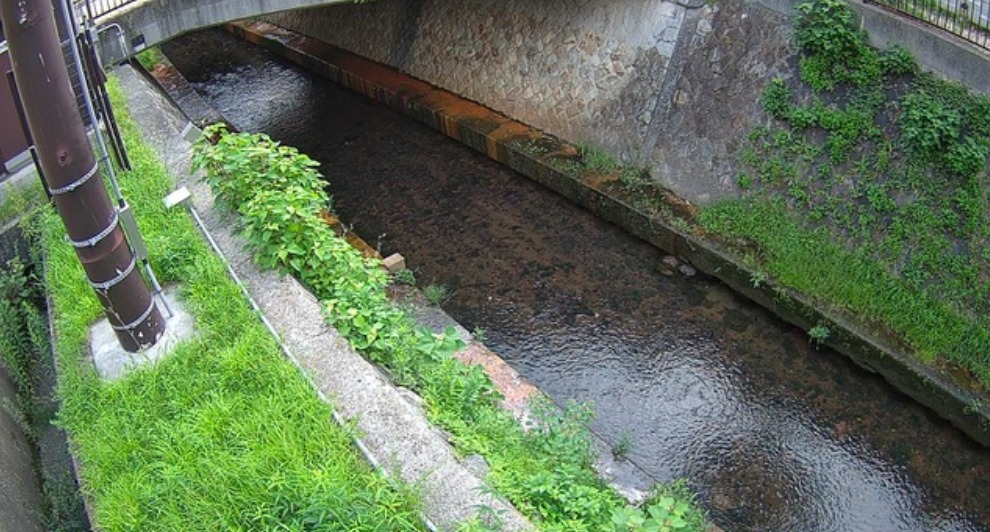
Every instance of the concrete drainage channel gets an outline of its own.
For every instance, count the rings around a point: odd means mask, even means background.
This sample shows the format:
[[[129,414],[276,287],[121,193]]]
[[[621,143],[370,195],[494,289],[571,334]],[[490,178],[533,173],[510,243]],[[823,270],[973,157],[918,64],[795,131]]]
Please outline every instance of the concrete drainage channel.
[[[31,398],[24,396],[5,367],[0,362],[0,530],[15,523],[16,530],[28,532],[49,529],[72,531],[91,530],[91,520],[79,490],[74,460],[69,451],[65,431],[51,423],[58,409],[56,394],[57,372],[54,351],[46,351],[41,359],[30,365]],[[4,265],[16,258],[24,265],[32,265],[30,252],[17,218],[0,227],[0,264]],[[50,308],[46,301],[44,308]]]
[[[481,505],[498,511],[505,530],[531,529],[531,525],[512,507],[494,496],[482,486],[487,466],[479,456],[458,460],[443,435],[426,420],[419,397],[410,391],[394,387],[387,377],[348,346],[342,337],[323,323],[318,301],[296,281],[274,272],[259,272],[238,239],[213,209],[211,192],[204,184],[186,183],[193,192],[193,212],[212,246],[227,262],[231,272],[263,319],[279,340],[287,356],[305,373],[322,399],[334,398],[338,421],[355,418],[364,437],[356,442],[370,461],[385,474],[397,474],[404,483],[424,486],[424,521],[432,528],[446,529],[472,516]],[[397,288],[393,296],[412,306],[418,321],[436,332],[453,326],[469,346],[456,355],[465,363],[481,365],[505,399],[504,406],[523,422],[528,416],[527,403],[539,391],[440,309],[427,304],[417,289]],[[146,131],[154,131],[148,141],[167,159],[166,163],[175,177],[185,175],[189,166],[189,145],[179,134],[185,123],[127,67],[117,72],[136,119]],[[605,441],[596,437],[594,443],[599,459],[595,469],[632,503],[642,501],[655,481],[631,462],[616,458]],[[216,115],[166,62],[150,73],[196,124]],[[366,254],[375,251],[350,232],[347,239]]]
[[[874,334],[853,316],[819,307],[804,295],[766,283],[753,287],[753,273],[715,239],[692,231],[676,218],[679,213],[690,217],[692,207],[671,194],[666,198],[675,215],[669,218],[648,214],[632,206],[627,199],[607,189],[600,175],[571,176],[552,165],[552,157],[531,154],[522,147],[525,143],[541,145],[547,154],[576,153],[575,147],[455,95],[338,48],[265,22],[241,22],[226,25],[230,32],[404,114],[500,162],[657,247],[683,259],[779,316],[784,320],[806,330],[821,323],[833,332],[826,344],[869,371],[878,373],[908,396],[931,409],[986,447],[990,445],[990,399],[969,385],[918,361],[904,350],[895,339]]]
[[[394,115],[389,111],[385,110],[361,97],[340,90],[327,81],[319,80],[317,76],[303,72],[289,65],[279,66],[282,62],[275,59],[261,59],[265,54],[256,48],[237,43],[236,39],[221,36],[214,32],[215,38],[196,38],[184,45],[177,44],[174,49],[178,55],[175,62],[186,72],[187,67],[196,85],[198,91],[202,91],[218,108],[226,109],[232,105],[241,107],[231,109],[229,118],[241,127],[263,129],[277,135],[284,140],[305,148],[307,152],[317,154],[325,161],[339,161],[339,168],[331,174],[355,174],[353,179],[340,177],[336,181],[336,189],[340,199],[341,212],[347,213],[349,221],[363,220],[362,227],[370,234],[380,234],[384,231],[388,231],[391,238],[394,229],[398,235],[401,231],[399,226],[371,222],[369,217],[386,216],[393,211],[398,213],[395,218],[401,225],[418,224],[417,220],[421,220],[426,225],[436,225],[449,218],[442,207],[433,208],[431,198],[443,198],[444,205],[457,207],[463,205],[464,196],[469,194],[468,189],[457,188],[462,179],[460,175],[464,172],[474,172],[474,167],[464,168],[456,163],[460,160],[455,153],[464,152],[464,161],[475,161],[479,169],[489,167],[494,168],[498,166],[462,148],[451,146],[449,151],[440,149],[440,145],[447,145],[434,133],[425,131],[422,143],[403,144],[401,140],[416,135],[415,131],[425,129],[415,124],[409,123],[408,127],[401,125],[405,120],[396,116],[392,119],[383,119],[384,115]],[[471,181],[470,190],[480,189],[484,192],[472,202],[470,199],[466,205],[472,205],[471,212],[476,214],[475,219],[481,218],[482,224],[473,223],[465,217],[463,226],[458,226],[469,230],[471,234],[485,235],[485,239],[497,240],[502,238],[514,241],[520,241],[523,248],[546,249],[554,258],[551,262],[567,265],[569,260],[566,256],[558,254],[554,255],[550,249],[550,242],[545,239],[516,238],[518,233],[511,224],[513,219],[524,220],[534,219],[539,227],[541,224],[552,225],[550,217],[538,213],[542,206],[567,202],[562,202],[560,197],[546,191],[546,189],[517,176],[511,179],[526,184],[520,184],[521,188],[513,188],[504,190],[487,186],[488,179],[480,178],[477,183]],[[413,267],[424,268],[423,273],[458,290],[464,288],[463,294],[471,292],[473,283],[477,284],[479,278],[467,278],[461,281],[448,277],[444,277],[436,268],[443,268],[445,261],[444,256],[449,257],[449,264],[455,268],[469,267],[473,270],[478,269],[485,275],[493,276],[499,287],[482,284],[483,288],[474,297],[470,296],[459,305],[463,307],[464,303],[473,302],[474,306],[482,308],[489,308],[484,302],[484,296],[498,294],[501,302],[501,285],[505,284],[506,288],[512,284],[513,273],[507,270],[504,276],[497,270],[470,258],[461,260],[461,251],[468,257],[486,257],[497,262],[499,254],[492,256],[478,253],[480,249],[465,242],[465,246],[457,245],[435,248],[430,245],[431,239],[441,239],[444,243],[459,233],[446,230],[427,231],[425,238],[411,239],[395,236],[393,241],[399,245],[386,246],[387,249],[403,252],[409,246],[408,251],[413,258]],[[259,94],[259,88],[263,88],[262,94],[278,94],[283,91],[292,93],[312,104],[299,112],[285,113],[281,121],[269,122],[265,120],[255,120],[249,108],[264,111],[265,96],[261,96],[257,101],[247,95]],[[392,171],[392,164],[377,165],[370,160],[362,163],[361,158],[370,156],[375,160],[388,159],[391,149],[397,153],[417,153],[431,150],[435,144],[438,153],[443,155],[443,160],[435,165],[425,165],[418,159],[413,159],[408,171],[396,168],[396,176],[379,180],[374,176]],[[520,193],[541,198],[535,202],[534,208],[516,210],[510,209],[509,218],[499,217],[497,209],[484,209],[483,205],[497,205],[507,201],[513,202],[520,197]],[[532,281],[544,279],[545,267],[537,267],[541,264],[547,266],[546,261],[526,254],[518,255],[507,249],[503,250],[499,248],[499,253],[505,253],[504,257],[511,258],[512,263],[527,264],[531,257],[537,266],[526,269],[535,271],[534,275],[521,284],[524,290]],[[494,331],[493,338],[496,344],[509,348],[506,352],[513,356],[513,346],[505,342],[495,324],[478,318],[478,314],[464,313],[466,309],[453,306],[453,311],[467,317],[466,323],[481,325]],[[296,124],[304,124],[307,116],[322,117],[333,117],[341,121],[340,130],[331,135],[323,136],[320,132],[321,125],[296,127]],[[666,284],[662,279],[637,277],[617,264],[610,263],[606,257],[595,256],[594,264],[606,264],[605,271],[626,272],[630,274],[629,281],[641,286],[651,285],[655,283]],[[638,246],[651,249],[648,254],[645,250],[641,258],[650,263],[658,258],[647,258],[656,255],[656,250],[641,243],[635,243],[625,235],[616,230],[613,238],[621,242],[615,245],[624,252]],[[571,205],[566,212],[570,212],[575,219],[575,225],[564,224],[572,230],[580,228],[578,234],[591,234],[590,228],[576,223],[577,218],[592,218]],[[413,188],[424,188],[417,185],[417,177],[425,173],[434,177],[428,191],[418,196],[413,192]],[[822,358],[821,362],[809,361],[820,371],[824,369],[816,364],[842,364],[847,367],[852,365],[843,357],[815,357],[811,359]],[[232,71],[238,74],[237,80],[215,85],[208,81],[215,73],[224,74]],[[213,52],[203,52],[204,57],[217,56],[243,59],[231,59],[231,64],[224,63],[219,69],[195,51],[208,49]],[[367,204],[367,198],[376,197],[375,191],[381,183],[388,183],[391,189],[397,189],[398,193],[382,191],[381,202],[377,201],[373,204]],[[559,227],[555,229],[548,229],[548,238],[558,241],[569,242],[568,232]],[[594,273],[590,271],[580,270],[580,274],[563,276],[569,281],[580,282],[580,278],[588,278],[595,277],[603,272]],[[506,226],[510,229],[497,233],[492,233],[485,229],[486,220],[494,220],[500,226]],[[525,302],[520,300],[521,307],[508,306],[506,312],[513,313],[513,309],[518,310],[524,321],[529,308]],[[538,297],[551,299],[565,308],[570,300],[566,297],[559,299],[544,291]],[[713,491],[712,500],[717,507],[727,507],[720,495]],[[369,106],[366,118],[362,110],[350,110],[363,100]],[[910,410],[919,412],[914,414],[915,420],[920,416],[931,416],[916,405],[911,405]],[[590,237],[601,246],[609,247],[608,241],[600,237]],[[603,426],[607,434],[614,435],[620,433],[616,429],[623,428]],[[548,338],[550,349],[560,348],[560,344],[552,341],[553,335],[551,333]],[[798,343],[807,344],[807,338],[800,333],[795,331]],[[548,390],[554,391],[554,383],[536,378],[535,381],[548,385]],[[826,433],[833,428],[826,413],[824,429]],[[809,375],[809,380],[801,382],[813,387],[816,382],[815,377]],[[409,183],[396,181],[399,175],[408,175]],[[448,166],[454,167],[449,178],[445,177],[444,169]],[[533,227],[523,230],[527,236],[538,230]],[[840,423],[834,430],[844,434],[844,424]],[[696,290],[689,287],[678,287],[686,290],[690,294],[696,294]],[[910,447],[909,439],[903,439],[899,445]],[[549,327],[553,328],[558,322],[546,316],[550,322]],[[846,382],[857,382],[856,387],[867,384],[854,379]],[[584,367],[593,367],[595,363],[588,359]],[[532,346],[538,353],[545,353],[543,349]],[[909,423],[906,427],[905,437],[911,431]],[[893,461],[900,461],[899,455],[894,453]],[[325,122],[326,118],[321,118],[314,123],[318,124]],[[415,233],[419,235],[423,231],[413,230],[405,233]],[[439,261],[435,265],[427,266],[433,259]],[[580,313],[589,309],[582,307],[575,310]],[[324,105],[331,100],[339,105]],[[822,456],[819,451],[816,445],[815,456]],[[380,111],[372,113],[372,107],[378,107]],[[562,319],[570,315],[565,309]],[[242,48],[244,56],[250,58],[244,61],[241,54]],[[349,179],[357,186],[347,185]],[[266,79],[278,79],[267,84]],[[568,330],[582,338],[579,332]],[[859,376],[865,372],[853,370]],[[846,379],[833,374],[832,378]],[[454,197],[461,198],[460,200],[448,200]],[[734,355],[744,354],[733,350]],[[570,219],[568,215],[564,214],[563,219]],[[727,329],[716,334],[728,333]],[[311,81],[295,81],[304,78]],[[512,297],[504,301],[516,301]],[[885,435],[889,427],[883,427]],[[199,64],[208,65],[200,69]],[[407,193],[409,197],[407,204],[405,198]],[[630,311],[637,306],[631,304]],[[165,50],[170,54],[173,48]],[[324,145],[329,147],[325,150],[321,149]],[[410,158],[402,158],[403,163]],[[368,135],[362,136],[366,129]],[[894,402],[904,400],[895,398]],[[637,447],[644,442],[638,441]],[[508,173],[504,169],[497,171]],[[851,389],[850,393],[855,393],[855,389]],[[457,124],[450,124],[451,129]],[[661,468],[659,475],[664,475]],[[340,96],[329,96],[337,93]],[[242,102],[250,102],[246,106]],[[556,289],[564,289],[561,285]],[[719,288],[723,292],[727,291],[723,288]],[[873,377],[873,381],[881,380]],[[677,312],[676,308],[669,311]],[[250,64],[246,69],[244,64]],[[522,365],[523,370],[528,366]],[[873,389],[869,386],[864,387],[868,389]],[[306,90],[300,89],[304,85]],[[587,319],[580,322],[587,323]],[[576,384],[568,380],[571,385]],[[588,305],[597,305],[593,302]],[[699,304],[693,301],[692,305]],[[366,165],[369,169],[364,171]],[[723,295],[722,297],[735,297]],[[696,460],[701,459],[695,455]],[[436,244],[440,246],[440,240]]]
[[[516,124],[516,126],[509,124],[502,126],[495,127],[490,124],[486,124],[484,121],[484,116],[479,113],[477,115],[473,114],[477,109],[470,107],[470,104],[465,104],[461,107],[457,107],[456,110],[462,114],[472,113],[473,120],[467,124],[451,119],[448,117],[444,123],[442,131],[448,132],[453,131],[460,130],[458,135],[463,137],[470,135],[475,135],[476,141],[474,145],[476,148],[480,144],[476,139],[485,139],[486,136],[476,131],[479,129],[483,129],[492,132],[497,132],[493,135],[504,134],[514,131],[517,136],[526,133],[525,126]],[[407,99],[415,98],[415,84],[420,83],[410,79],[398,77],[396,78],[404,83],[402,87],[402,92],[395,91],[395,94],[400,94]],[[365,86],[369,90],[376,90],[373,83],[366,81],[369,77],[369,74],[374,73],[367,70],[362,70],[363,78],[356,78],[353,76],[348,76],[352,83]],[[422,98],[425,100],[429,98],[434,105],[436,102],[451,96],[444,94],[437,94],[437,91],[431,87],[426,87],[430,92],[425,93],[428,94]],[[486,153],[498,152],[498,144],[491,142],[492,143],[485,143]],[[370,197],[367,191],[364,192],[366,193],[351,197],[348,201],[357,202],[364,202],[363,198]],[[274,66],[266,66],[266,69],[270,67],[272,73],[278,72],[280,76],[283,75],[290,75]],[[231,39],[231,48],[224,48],[225,52],[230,53],[234,53],[230,50],[235,50],[239,47]],[[243,116],[233,111],[231,115],[233,117],[237,116],[241,118],[238,124],[246,123],[248,124],[253,122],[243,120]],[[340,141],[340,138],[332,138],[330,139],[323,139],[322,142],[329,142],[335,145]],[[287,119],[291,123],[296,123],[293,121],[298,121],[302,117],[295,115],[291,115]],[[219,99],[220,104],[225,106],[230,104],[232,101],[236,102],[236,99],[232,100],[228,99],[228,100]],[[315,101],[320,99],[316,94],[321,94],[318,89],[314,94],[306,93]],[[409,252],[416,256],[413,250],[421,248],[424,245],[429,245],[428,243],[420,242],[417,248],[411,248]],[[407,224],[409,220],[416,218],[409,218],[410,214],[415,215],[416,208],[413,213],[407,213],[403,215]],[[579,181],[571,178],[570,182],[578,182],[574,185],[574,189],[581,190]],[[375,232],[381,232],[381,228],[376,228],[369,234],[376,234]],[[346,136],[347,133],[341,133],[341,135],[346,135],[343,138],[346,146],[346,142],[349,137]],[[398,251],[402,251],[404,246],[400,246],[392,249]],[[246,73],[244,73],[245,79],[255,79]],[[469,318],[467,323],[477,323],[477,321]],[[206,42],[210,42],[211,47],[219,45],[208,40]],[[515,155],[519,157],[524,157],[526,153],[520,153]],[[386,155],[378,152],[381,150],[372,153],[377,153],[379,157]],[[199,72],[200,78],[198,82],[202,82],[202,72]],[[444,191],[451,190],[448,186],[441,189]],[[439,120],[444,117],[434,117],[433,120]],[[325,86],[330,84],[323,82],[319,85]],[[443,192],[433,191],[432,194],[443,193],[447,192]],[[209,94],[213,94],[209,89],[204,92]],[[327,87],[323,90],[337,90]],[[427,115],[425,111],[419,110],[423,115]],[[287,39],[286,34],[283,33],[282,38]],[[314,153],[322,153],[317,148]],[[843,357],[830,357],[834,360],[837,358],[841,359]],[[349,63],[348,66],[354,66],[356,63]],[[260,80],[254,80],[253,83],[260,83]],[[384,92],[379,85],[377,90]],[[249,90],[255,90],[250,88],[256,85],[249,85]],[[748,275],[743,278],[748,282]],[[309,136],[315,134],[314,132],[309,132]],[[185,61],[186,66],[188,66],[189,61]],[[364,68],[360,65],[357,65],[357,68]],[[362,99],[359,97],[353,99],[357,100]],[[183,64],[185,63],[180,63],[177,59],[177,64]],[[388,142],[384,138],[382,142]],[[416,261],[422,260],[422,256]],[[288,87],[295,87],[292,85],[288,85]],[[591,192],[596,192],[593,188]],[[804,337],[802,341],[807,341]],[[407,100],[406,105],[410,104]],[[236,120],[235,118],[231,118],[231,120]],[[583,187],[587,189],[592,187]],[[445,283],[450,281],[444,280]],[[184,55],[183,59],[187,59]],[[309,149],[313,149],[312,145]],[[488,327],[487,323],[484,327]],[[380,173],[383,170],[379,169]],[[349,59],[344,58],[349,61],[351,60]],[[456,252],[456,250],[449,250]],[[457,100],[451,100],[455,102]],[[414,104],[417,102],[411,102]],[[410,105],[411,108],[414,105]],[[362,144],[359,141],[358,144]],[[427,218],[431,220],[433,218]]]

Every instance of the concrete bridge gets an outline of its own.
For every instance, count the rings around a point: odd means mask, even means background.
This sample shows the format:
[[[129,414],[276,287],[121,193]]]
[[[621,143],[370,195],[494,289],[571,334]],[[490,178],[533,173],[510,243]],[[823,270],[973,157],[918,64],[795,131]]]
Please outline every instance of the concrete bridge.
[[[274,13],[344,3],[355,3],[354,0],[89,0],[76,3],[80,12],[92,17],[100,35],[100,53],[104,64],[111,64],[126,59],[147,47],[153,46],[186,32],[217,25],[231,21]]]

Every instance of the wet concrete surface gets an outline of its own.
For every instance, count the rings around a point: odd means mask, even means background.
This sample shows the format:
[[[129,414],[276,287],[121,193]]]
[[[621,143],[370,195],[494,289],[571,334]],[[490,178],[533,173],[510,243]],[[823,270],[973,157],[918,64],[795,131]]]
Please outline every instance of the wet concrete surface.
[[[804,332],[787,325],[710,278],[666,275],[662,252],[597,219],[540,186],[418,124],[285,63],[263,51],[215,30],[184,37],[163,47],[172,62],[223,115],[240,129],[266,132],[322,161],[341,219],[384,253],[402,252],[422,284],[442,283],[455,292],[444,308],[468,328],[483,327],[488,345],[557,401],[593,401],[597,415],[592,428],[609,441],[630,440],[629,457],[659,481],[686,477],[717,524],[735,531],[990,531],[990,453],[926,410],[840,355],[813,347]]]

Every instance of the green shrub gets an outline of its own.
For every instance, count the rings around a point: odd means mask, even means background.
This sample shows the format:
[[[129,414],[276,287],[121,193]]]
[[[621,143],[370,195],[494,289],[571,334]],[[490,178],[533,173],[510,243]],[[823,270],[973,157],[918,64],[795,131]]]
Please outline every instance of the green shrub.
[[[613,512],[611,523],[613,532],[665,532],[703,530],[707,527],[701,516],[690,507],[695,497],[682,481],[678,481],[654,491],[644,505],[640,509],[628,508]]]
[[[880,54],[880,65],[883,72],[889,75],[900,75],[913,74],[918,72],[918,65],[915,59],[911,53],[900,45],[895,45]]]
[[[948,107],[928,93],[922,92],[913,92],[904,96],[901,101],[902,112],[899,120],[901,137],[909,151],[915,156],[921,158],[928,157],[950,147],[959,137],[962,118],[959,112]]]
[[[819,56],[833,63],[837,63],[857,58],[863,49],[863,38],[854,25],[854,13],[843,0],[815,0],[811,2],[802,3],[797,6],[798,17],[795,34],[796,42],[803,51],[809,55]]]
[[[799,65],[802,79],[817,91],[831,90],[839,83],[851,83],[858,86],[868,86],[879,81],[882,71],[882,63],[876,51],[867,45],[864,35],[854,25],[855,14],[843,0],[815,0],[797,5],[798,16],[794,38],[805,55],[800,61]]]
[[[972,136],[967,136],[952,145],[943,155],[946,169],[959,176],[966,178],[973,177],[980,173],[987,166],[988,146],[987,141],[979,142]]]
[[[34,307],[32,300],[38,297],[36,286],[23,263],[17,259],[11,259],[4,268],[0,268],[0,361],[12,377],[22,399],[29,400],[32,394],[32,385],[30,380],[31,368],[38,355],[37,349],[32,339],[30,323],[33,317],[38,315],[38,309]]]
[[[229,134],[225,125],[217,124],[208,128],[201,137],[200,144],[216,141],[215,149],[197,149],[195,167],[205,169],[207,181],[215,191],[221,206],[235,211],[261,190],[276,191],[292,185],[307,194],[306,201],[302,202],[296,197],[286,201],[285,205],[293,205],[305,210],[314,209],[332,210],[330,199],[324,189],[326,183],[316,169],[320,164],[292,147],[283,146],[264,134]]]
[[[791,91],[782,78],[774,78],[763,92],[763,107],[767,114],[775,118],[784,119],[789,117],[791,109],[791,100],[792,96]]]
[[[415,286],[417,282],[416,276],[412,269],[404,268],[392,274],[392,282],[409,286]]]

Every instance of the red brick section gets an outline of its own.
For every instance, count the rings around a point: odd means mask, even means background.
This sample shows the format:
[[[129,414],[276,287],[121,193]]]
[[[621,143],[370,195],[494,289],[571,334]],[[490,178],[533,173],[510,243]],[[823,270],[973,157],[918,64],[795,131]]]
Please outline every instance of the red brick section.
[[[538,392],[537,388],[528,382],[501,358],[482,344],[473,342],[465,349],[456,354],[457,358],[467,364],[481,365],[491,379],[495,387],[504,397],[502,405],[521,421],[526,419],[528,412],[528,403],[530,398]]]

